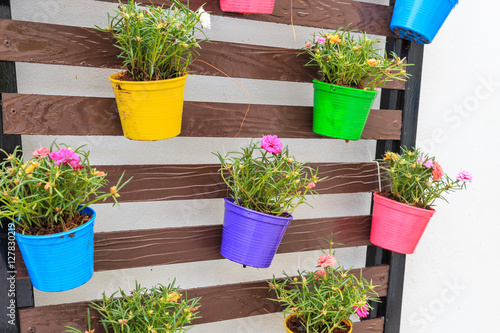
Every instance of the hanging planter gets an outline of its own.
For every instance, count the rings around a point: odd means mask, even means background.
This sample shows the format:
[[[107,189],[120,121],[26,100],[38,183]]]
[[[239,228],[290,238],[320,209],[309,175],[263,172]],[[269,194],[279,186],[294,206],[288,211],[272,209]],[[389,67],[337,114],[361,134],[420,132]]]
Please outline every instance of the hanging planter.
[[[387,54],[376,48],[381,39],[372,40],[363,32],[356,40],[350,30],[341,28],[331,33],[322,32],[314,34],[301,50],[309,55],[310,61],[304,66],[314,66],[318,68],[320,80],[313,80],[314,95],[313,114],[313,132],[325,136],[347,140],[360,140],[372,105],[377,93],[376,88],[383,87],[387,81],[396,80],[405,81],[408,75],[405,69],[404,59],[400,59],[396,54],[392,54],[392,59],[387,58]]]
[[[423,44],[431,43],[437,33],[453,8],[458,4],[458,0],[397,0],[394,9],[390,27],[392,31],[400,37],[416,43]]]
[[[313,119],[313,132],[321,135],[348,140],[359,140],[363,131],[372,105],[378,91],[357,89],[335,85],[315,80],[313,80],[314,94]]]
[[[248,147],[242,148],[242,152],[232,152],[226,155],[215,153],[221,164],[220,173],[221,177],[231,190],[231,197],[225,199],[225,210],[220,254],[230,260],[248,266],[263,268],[269,267],[272,261],[287,227],[293,218],[291,214],[298,205],[305,203],[306,195],[318,193],[314,190],[317,182],[324,180],[318,178],[318,172],[307,165],[299,162],[289,155],[288,146],[283,147],[280,139],[275,135],[266,135],[260,140],[260,144],[251,141]]]
[[[169,8],[150,5],[143,8],[140,3],[131,0],[124,4],[120,4],[113,17],[108,14],[108,26],[97,30],[110,33],[114,40],[115,45],[120,51],[118,58],[122,60],[124,72],[109,76],[114,91],[124,136],[132,140],[151,141],[160,140],[174,137],[180,134],[181,130],[184,90],[189,67],[197,55],[201,43],[209,39],[200,37],[205,34],[199,27],[211,29],[210,15],[200,7],[195,12],[177,0],[173,0]]]
[[[225,198],[225,208],[221,247],[220,251],[221,255],[232,261],[248,266],[260,268],[265,268],[269,267],[279,246],[287,227],[294,218],[290,215],[284,218],[262,213],[236,205],[233,198]]]
[[[428,223],[436,211],[433,209],[424,209],[404,204],[394,200],[389,199],[376,193],[373,196],[374,201],[370,241],[375,245],[385,249],[404,254],[413,254],[416,247],[421,238]]]
[[[284,323],[286,330],[287,333],[296,333],[305,332],[302,330],[295,330],[293,329],[294,325],[293,324],[296,319],[295,315],[292,314],[287,316]],[[352,333],[353,326],[352,322],[348,319],[345,319],[342,321],[344,325],[348,327],[348,329],[341,331],[338,332],[343,333]],[[301,328],[304,326],[300,326]],[[298,319],[297,322],[299,322]]]
[[[94,224],[96,212],[88,205],[111,198],[117,204],[121,188],[131,180],[121,183],[125,174],[121,175],[116,185],[109,187],[105,172],[97,170],[91,166],[89,159],[90,152],[81,150],[83,146],[75,148],[53,142],[50,148],[44,147],[35,150],[30,156],[21,154],[20,148],[16,147],[12,153],[0,163],[0,171],[2,178],[0,184],[0,203],[2,207],[0,211],[0,224],[5,219],[10,219],[9,229],[15,237],[33,286],[42,291],[55,292],[73,289],[87,282],[93,275]]]
[[[126,137],[133,140],[161,140],[177,136],[181,131],[184,91],[187,75],[177,78],[165,80],[151,81],[132,81],[120,80],[121,73],[116,73],[109,77],[113,87],[124,135]]]
[[[434,158],[423,153],[418,149],[409,150],[403,147],[400,154],[391,151],[387,151],[382,161],[387,163],[379,166],[384,172],[383,177],[390,181],[391,187],[390,192],[386,192],[374,193],[373,197],[374,201],[370,241],[375,245],[398,253],[409,254],[413,253],[429,221],[436,211],[431,207],[437,198],[443,198],[444,193],[466,188],[466,183],[472,181],[472,174],[465,170],[459,172],[454,180],[444,173],[443,167]]]
[[[229,12],[234,12],[250,14],[272,14],[274,6],[275,0],[220,0],[220,6],[222,11]]]
[[[94,262],[94,224],[96,213],[92,208],[88,207],[81,210],[81,214],[88,214],[92,216],[90,220],[84,224],[74,229],[65,232],[48,235],[25,235],[15,232],[11,227],[11,232],[13,232],[32,283],[36,289],[47,292],[56,292],[69,290],[80,286],[89,281],[93,274]]]

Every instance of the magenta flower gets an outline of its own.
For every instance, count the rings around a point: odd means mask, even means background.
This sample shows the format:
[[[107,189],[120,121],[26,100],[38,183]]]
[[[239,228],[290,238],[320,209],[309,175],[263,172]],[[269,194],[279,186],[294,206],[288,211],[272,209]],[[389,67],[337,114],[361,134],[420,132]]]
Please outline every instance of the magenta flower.
[[[318,266],[323,267],[334,267],[337,262],[336,258],[333,255],[329,254],[322,254],[318,259]]]
[[[473,175],[468,171],[464,170],[460,172],[459,172],[456,178],[461,181],[468,181],[470,184],[472,181]]]
[[[358,317],[363,318],[367,317],[369,314],[369,309],[366,305],[364,306],[353,306],[358,309],[356,309],[356,313]]]
[[[43,158],[47,157],[50,153],[50,149],[46,147],[41,147],[43,148],[37,149],[33,152],[33,156],[36,157]]]
[[[309,189],[311,189],[315,187],[316,186],[314,182],[312,182],[308,184],[307,187]]]
[[[53,160],[54,160],[56,165],[65,164],[67,164],[74,168],[72,169],[77,169],[77,168],[81,169],[79,166],[80,160],[79,156],[73,151],[71,149],[63,148],[58,151],[54,151],[49,154],[49,158]]]
[[[282,144],[279,138],[275,135],[267,135],[261,138],[261,148],[265,149],[266,151],[275,155],[281,153],[282,149]]]
[[[326,40],[324,37],[322,37],[316,36],[315,39],[315,43],[324,44]]]

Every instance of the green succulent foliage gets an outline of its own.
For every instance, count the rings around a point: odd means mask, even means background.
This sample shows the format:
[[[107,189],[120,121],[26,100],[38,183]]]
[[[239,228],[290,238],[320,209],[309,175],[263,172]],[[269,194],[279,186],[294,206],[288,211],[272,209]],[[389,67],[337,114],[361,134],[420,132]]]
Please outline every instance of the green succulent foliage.
[[[96,27],[98,31],[110,32],[115,41],[115,45],[121,52],[118,57],[123,61],[123,65],[134,81],[144,81],[161,80],[185,76],[188,72],[187,67],[191,64],[198,53],[197,49],[200,48],[200,43],[208,40],[199,26],[203,15],[208,15],[201,7],[194,12],[177,0],[173,0],[171,6],[165,9],[151,5],[141,8],[139,3],[132,0],[124,4],[120,3],[114,16],[108,15],[108,26],[104,28]],[[197,39],[195,34],[199,31],[205,38]]]
[[[312,38],[301,50],[310,56],[310,61],[305,65],[318,67],[318,71],[320,76],[320,80],[327,83],[356,88],[370,90],[383,86],[386,82],[394,80],[406,81],[409,75],[404,68],[409,65],[404,63],[404,59],[400,59],[395,53],[391,53],[393,58],[389,59],[386,53],[382,52],[376,45],[382,41],[378,39],[374,40],[370,39],[366,33],[361,31],[357,41],[352,32],[346,26],[346,30],[339,29],[331,33],[325,32],[315,33]]]

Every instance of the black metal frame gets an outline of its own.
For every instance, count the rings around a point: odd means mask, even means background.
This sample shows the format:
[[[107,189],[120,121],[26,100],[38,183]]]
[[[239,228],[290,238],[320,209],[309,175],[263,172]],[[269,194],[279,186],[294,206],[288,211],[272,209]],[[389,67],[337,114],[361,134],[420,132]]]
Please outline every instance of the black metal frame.
[[[0,230],[0,318],[0,332],[5,333],[18,333],[20,330],[18,309],[23,307],[34,306],[33,293],[31,282],[26,280],[20,281],[15,281],[15,254],[12,250],[16,246],[14,239],[13,234],[8,231],[9,220],[3,220]],[[17,87],[15,63],[11,62],[0,61],[0,92],[5,93],[17,93]],[[21,135],[5,135],[3,132],[3,122],[2,111],[0,107],[0,148],[10,154],[16,146],[21,146]],[[11,19],[10,0],[0,0],[0,18]],[[0,153],[0,158],[4,158],[4,154]]]
[[[400,140],[377,140],[376,158],[381,159],[387,150],[394,151],[400,151],[400,147],[415,147],[416,139],[423,60],[424,45],[412,43],[401,39],[387,38],[386,52],[394,52],[402,58],[406,58],[408,63],[413,65],[406,68],[411,77],[407,82],[404,91],[382,89],[381,102],[381,109],[402,109],[402,127]],[[393,252],[374,246],[369,246],[367,250],[366,267],[384,264],[390,264],[387,296],[382,298],[382,303],[372,303],[374,309],[369,318],[384,317],[384,333],[396,333],[400,332],[406,255]],[[389,5],[394,5],[395,0],[391,0]]]

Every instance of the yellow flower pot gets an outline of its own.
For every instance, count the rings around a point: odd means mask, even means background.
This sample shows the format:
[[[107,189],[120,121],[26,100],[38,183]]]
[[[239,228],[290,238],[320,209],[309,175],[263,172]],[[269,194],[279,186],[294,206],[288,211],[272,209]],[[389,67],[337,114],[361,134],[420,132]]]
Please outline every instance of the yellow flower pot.
[[[290,319],[296,315],[290,314],[292,315],[287,316],[284,323],[287,333],[295,333],[288,328],[287,324]],[[349,331],[346,333],[352,333],[353,325],[351,321],[349,320],[343,320],[344,324],[349,327]]]
[[[122,73],[116,73],[109,77],[114,91],[121,122],[124,136],[132,140],[151,141],[166,139],[179,135],[181,131],[182,113],[183,107],[184,91],[187,75],[181,77],[166,80],[150,81],[123,81],[118,79]]]

